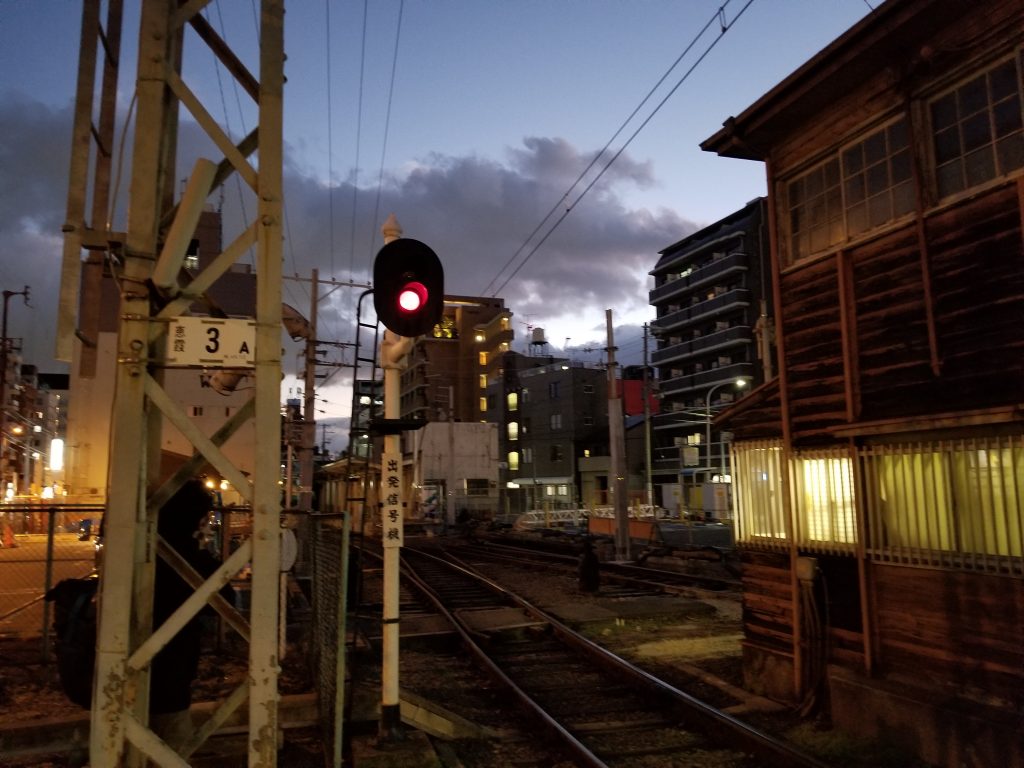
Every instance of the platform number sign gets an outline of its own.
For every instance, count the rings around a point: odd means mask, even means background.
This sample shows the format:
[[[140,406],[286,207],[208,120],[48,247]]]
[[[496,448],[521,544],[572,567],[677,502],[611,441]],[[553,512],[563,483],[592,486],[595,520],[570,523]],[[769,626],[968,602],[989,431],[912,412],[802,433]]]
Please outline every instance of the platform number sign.
[[[401,547],[403,543],[403,515],[401,502],[402,492],[402,472],[400,455],[393,452],[384,452],[382,459],[382,546],[387,547]]]
[[[171,319],[168,331],[165,362],[168,366],[181,367],[196,366],[230,368],[250,367],[254,365],[255,343],[255,322],[251,319],[191,317],[176,317]]]

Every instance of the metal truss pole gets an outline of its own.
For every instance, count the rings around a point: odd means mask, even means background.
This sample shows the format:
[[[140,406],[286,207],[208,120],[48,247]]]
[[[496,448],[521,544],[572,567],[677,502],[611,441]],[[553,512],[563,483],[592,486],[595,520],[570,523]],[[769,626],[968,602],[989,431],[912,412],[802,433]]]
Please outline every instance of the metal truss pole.
[[[277,708],[279,591],[281,510],[278,482],[280,457],[281,306],[283,215],[282,184],[283,158],[284,0],[262,0],[260,31],[259,145],[257,260],[256,417],[256,450],[253,493],[252,628],[249,663],[249,766],[275,766],[278,730]]]
[[[276,765],[280,534],[279,454],[280,439],[283,43],[284,0],[261,0],[259,84],[197,15],[202,3],[181,4],[176,0],[143,0],[140,21],[135,137],[128,223],[118,284],[122,294],[111,430],[109,491],[89,756],[93,768],[142,765],[185,766],[187,757],[248,698],[249,704],[249,766]],[[212,436],[203,435],[161,384],[165,338],[170,322],[187,308],[255,242],[258,249],[254,399]],[[250,644],[248,680],[225,698],[179,755],[147,728],[149,668],[155,654],[209,601]],[[198,473],[208,462],[248,498],[253,508],[253,534],[206,583],[191,573],[156,534],[156,512],[185,479]],[[190,23],[259,104],[258,131],[235,146],[180,78],[184,24]],[[178,274],[205,198],[233,172],[238,172],[258,195],[258,220],[186,286],[178,287]],[[219,166],[199,160],[179,206],[172,204],[179,104],[186,107],[226,156]],[[193,585],[195,592],[160,628],[152,627],[153,580],[156,551]],[[194,456],[168,480],[160,476],[160,430],[165,419],[193,444]],[[251,628],[215,593],[247,562],[252,563],[252,607]],[[219,450],[252,412],[256,438],[252,481]],[[83,241],[73,232],[65,256]],[[258,170],[246,159],[259,146]],[[75,215],[82,206],[75,191]]]
[[[123,257],[119,330],[111,429],[109,492],[105,526],[105,562],[101,591],[96,670],[90,735],[91,765],[95,768],[141,765],[144,759],[139,751],[126,744],[126,732],[135,725],[144,730],[147,720],[148,668],[134,669],[127,663],[130,654],[141,642],[152,622],[152,590],[154,570],[155,519],[146,502],[147,484],[159,469],[159,424],[149,417],[145,388],[150,356],[151,299],[146,285],[158,252],[158,225],[165,197],[169,137],[166,128],[173,101],[166,85],[166,70],[175,68],[176,36],[170,33],[170,4],[164,0],[150,0],[142,6],[136,93],[138,106],[130,192],[131,205]]]

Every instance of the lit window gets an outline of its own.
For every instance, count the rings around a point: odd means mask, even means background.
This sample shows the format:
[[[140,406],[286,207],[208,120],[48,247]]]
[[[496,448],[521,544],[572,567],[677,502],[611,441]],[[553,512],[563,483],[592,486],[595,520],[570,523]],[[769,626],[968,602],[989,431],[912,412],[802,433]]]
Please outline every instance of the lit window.
[[[488,397],[479,397],[479,408],[482,412],[488,410]]]
[[[518,407],[518,397],[517,393],[513,392],[507,395],[507,405],[508,411],[512,412],[517,411]]]
[[[481,389],[486,389],[488,383],[486,374],[480,374],[478,378],[479,378],[479,385]]]
[[[508,465],[510,470],[519,470],[519,455],[516,451],[512,451],[507,454],[508,461]]]
[[[507,426],[507,431],[509,441],[514,441],[518,439],[518,422],[510,422]]]
[[[849,458],[842,457],[806,458],[800,457],[795,460],[799,470],[794,473],[798,536],[798,540],[804,542],[832,542],[853,543],[856,538],[852,464]]]
[[[479,365],[482,366],[486,366],[488,362],[488,353],[485,351],[481,351],[478,353]]]
[[[939,97],[930,103],[931,126],[933,135],[937,190],[940,197],[948,196],[1024,167],[1024,129],[1022,125],[1020,86],[1016,60],[1010,59]]]

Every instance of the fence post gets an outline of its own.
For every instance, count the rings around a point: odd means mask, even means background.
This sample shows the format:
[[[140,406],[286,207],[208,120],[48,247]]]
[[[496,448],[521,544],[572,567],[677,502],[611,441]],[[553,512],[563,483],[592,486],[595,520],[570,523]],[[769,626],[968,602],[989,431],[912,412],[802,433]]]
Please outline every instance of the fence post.
[[[51,507],[48,510],[49,514],[44,584],[44,595],[49,591],[52,585],[53,552],[54,546],[55,522],[55,508]],[[42,652],[41,657],[44,664],[49,658],[49,634],[48,630],[50,609],[49,601],[43,600],[42,636]]]

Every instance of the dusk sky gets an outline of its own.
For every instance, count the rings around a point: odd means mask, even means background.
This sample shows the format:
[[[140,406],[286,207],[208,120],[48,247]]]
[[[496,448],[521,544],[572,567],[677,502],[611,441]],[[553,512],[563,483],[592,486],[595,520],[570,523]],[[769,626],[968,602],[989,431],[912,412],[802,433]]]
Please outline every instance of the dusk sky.
[[[530,327],[544,327],[552,352],[595,363],[603,356],[605,309],[614,309],[620,361],[640,363],[642,324],[654,317],[647,296],[658,251],[765,193],[764,168],[758,163],[724,159],[701,151],[697,145],[869,12],[873,0],[727,0],[680,0],[375,0],[368,2],[292,0],[286,6],[285,194],[285,274],[307,277],[315,266],[322,277],[366,283],[384,218],[394,211],[407,235],[431,244],[445,265],[447,293],[501,296],[514,314],[517,349],[524,350]],[[0,0],[0,283],[5,290],[31,289],[31,308],[10,299],[8,336],[22,338],[26,362],[61,371],[52,359],[81,7],[75,0]],[[189,31],[186,39],[184,79],[236,139],[254,127],[255,108]],[[214,0],[206,16],[256,74],[256,0]],[[126,122],[135,74],[139,3],[126,1],[117,140]],[[353,291],[342,289],[321,306],[321,338],[351,340]],[[225,235],[229,240],[256,208],[232,178],[224,188]],[[196,156],[220,157],[184,114],[178,176],[185,179]],[[635,132],[635,138],[538,249],[550,223],[528,238],[554,206],[560,216]],[[308,284],[285,281],[284,300],[305,311],[309,306]],[[114,227],[123,229],[130,168],[123,169]],[[346,395],[341,391],[324,405],[329,417],[347,417]],[[609,147],[580,185],[571,185],[605,145]],[[692,48],[656,89],[657,83],[692,42]],[[622,127],[653,87],[650,99]]]

